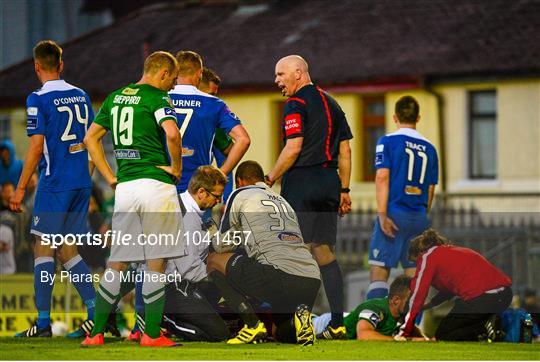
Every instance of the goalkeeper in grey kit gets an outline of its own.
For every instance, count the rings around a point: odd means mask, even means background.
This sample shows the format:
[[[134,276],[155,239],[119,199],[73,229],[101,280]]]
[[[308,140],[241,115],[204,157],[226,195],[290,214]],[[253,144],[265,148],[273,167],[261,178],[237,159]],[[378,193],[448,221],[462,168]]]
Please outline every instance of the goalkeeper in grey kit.
[[[264,173],[260,165],[254,161],[246,161],[238,166],[235,176],[237,188],[230,196],[221,223],[219,232],[220,238],[215,238],[212,245],[216,252],[209,254],[207,264],[209,276],[220,290],[227,304],[239,314],[245,324],[236,337],[229,340],[229,344],[257,343],[265,339],[269,333],[257,316],[246,298],[253,298],[271,305],[274,325],[271,332],[275,339],[280,342],[309,345],[314,343],[315,335],[311,320],[311,310],[320,286],[320,275],[318,266],[303,241],[295,212],[285,199],[271,190],[264,182]],[[230,234],[243,236],[241,247],[245,253],[233,253],[238,244]]]

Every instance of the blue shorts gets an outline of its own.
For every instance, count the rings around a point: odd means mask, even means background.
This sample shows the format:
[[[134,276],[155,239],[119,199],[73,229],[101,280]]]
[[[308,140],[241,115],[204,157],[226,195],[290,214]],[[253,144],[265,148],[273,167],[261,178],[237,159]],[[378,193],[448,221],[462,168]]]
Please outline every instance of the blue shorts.
[[[403,268],[414,268],[416,264],[408,259],[408,255],[409,243],[411,239],[419,235],[429,227],[429,221],[427,217],[424,213],[415,213],[409,212],[396,211],[388,213],[388,215],[399,229],[395,234],[395,238],[391,238],[385,235],[381,230],[378,218],[375,220],[374,227],[369,250],[369,264],[389,268],[395,268],[400,261]]]
[[[39,236],[43,234],[58,234],[62,235],[73,234],[86,234],[89,230],[87,223],[87,216],[92,188],[83,188],[75,190],[56,192],[39,191],[36,193],[31,223],[31,233]]]

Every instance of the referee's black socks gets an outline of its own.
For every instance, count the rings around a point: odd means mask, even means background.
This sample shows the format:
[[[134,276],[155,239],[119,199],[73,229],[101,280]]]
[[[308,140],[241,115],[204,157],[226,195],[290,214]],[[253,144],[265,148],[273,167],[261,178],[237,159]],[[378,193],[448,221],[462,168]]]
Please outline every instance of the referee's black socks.
[[[212,281],[221,292],[226,302],[235,312],[239,313],[240,317],[249,328],[255,328],[259,320],[253,309],[245,297],[234,289],[227,281],[225,275],[215,269],[208,275]]]
[[[325,265],[320,266],[320,270],[325,290],[331,311],[331,321],[330,323],[331,327],[335,328],[343,326],[344,297],[343,290],[343,279],[341,270],[337,260]]]

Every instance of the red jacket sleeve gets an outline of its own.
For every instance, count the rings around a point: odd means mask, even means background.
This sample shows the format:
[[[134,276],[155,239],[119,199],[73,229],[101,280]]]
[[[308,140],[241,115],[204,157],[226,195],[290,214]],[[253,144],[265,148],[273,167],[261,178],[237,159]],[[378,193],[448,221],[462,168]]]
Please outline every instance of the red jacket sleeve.
[[[413,335],[415,318],[422,309],[426,298],[428,294],[432,279],[433,279],[436,267],[436,255],[432,255],[434,251],[438,247],[433,247],[423,254],[418,258],[416,272],[415,276],[411,282],[411,296],[409,302],[409,309],[403,324],[400,328],[399,335],[406,337]]]

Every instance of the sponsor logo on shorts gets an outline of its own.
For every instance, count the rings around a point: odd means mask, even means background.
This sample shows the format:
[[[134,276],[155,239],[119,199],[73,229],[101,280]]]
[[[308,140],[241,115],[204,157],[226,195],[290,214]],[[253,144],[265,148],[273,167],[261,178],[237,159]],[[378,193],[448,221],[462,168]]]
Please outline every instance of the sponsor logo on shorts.
[[[119,150],[115,150],[115,154],[117,159],[141,159],[140,154],[138,150],[128,149],[123,149]]]
[[[40,219],[38,216],[35,216],[33,219],[34,226],[35,226],[39,223]]]
[[[380,251],[377,249],[373,249],[373,255],[376,259],[378,256]]]

